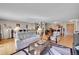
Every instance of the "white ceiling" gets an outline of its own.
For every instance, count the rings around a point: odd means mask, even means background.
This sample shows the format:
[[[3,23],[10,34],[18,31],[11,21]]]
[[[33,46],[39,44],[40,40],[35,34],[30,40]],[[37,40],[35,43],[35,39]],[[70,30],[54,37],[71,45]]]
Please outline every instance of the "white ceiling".
[[[56,20],[59,21],[74,19],[78,19],[79,17],[79,4],[75,3],[77,4],[72,4],[74,3],[70,4],[67,3],[63,4],[65,3],[61,4],[55,3],[46,4],[42,3],[44,4],[39,3],[41,4],[37,3],[38,4],[32,3],[33,4],[29,3],[27,3],[23,4],[25,3],[21,4],[23,3],[18,4],[17,2],[17,4],[13,3],[12,5],[12,3],[10,4],[6,3],[8,4],[0,4],[0,17],[3,21],[3,19],[8,20],[17,20],[27,22],[38,22],[43,21],[52,22]]]

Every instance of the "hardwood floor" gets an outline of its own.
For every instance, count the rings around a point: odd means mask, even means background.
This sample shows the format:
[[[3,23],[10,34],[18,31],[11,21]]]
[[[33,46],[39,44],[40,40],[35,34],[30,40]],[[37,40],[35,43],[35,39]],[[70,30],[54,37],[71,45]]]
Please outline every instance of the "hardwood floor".
[[[15,43],[14,39],[4,39],[0,41],[0,55],[9,55],[16,51],[15,44]],[[60,38],[60,42],[59,40],[57,44],[62,45],[66,47],[73,48],[73,36],[72,35],[68,35],[64,37],[62,37]]]
[[[0,41],[0,55],[8,55],[16,51],[15,44],[15,43],[14,39],[4,39]]]
[[[65,37],[61,37],[59,42],[57,43],[66,47],[73,48],[73,35],[66,35]]]

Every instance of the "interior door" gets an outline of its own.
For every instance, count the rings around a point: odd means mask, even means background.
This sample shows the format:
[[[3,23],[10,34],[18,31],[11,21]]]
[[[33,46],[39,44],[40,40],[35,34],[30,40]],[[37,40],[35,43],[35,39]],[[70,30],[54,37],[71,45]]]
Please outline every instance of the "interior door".
[[[67,24],[67,32],[73,34],[74,32],[74,24]]]

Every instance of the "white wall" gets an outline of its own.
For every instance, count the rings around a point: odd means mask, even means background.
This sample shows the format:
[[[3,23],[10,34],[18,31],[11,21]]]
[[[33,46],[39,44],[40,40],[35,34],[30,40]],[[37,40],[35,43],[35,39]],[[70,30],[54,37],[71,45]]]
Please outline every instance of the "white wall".
[[[22,22],[16,21],[0,21],[0,24],[3,26],[5,24],[8,26],[12,27],[13,30],[16,26],[16,24],[20,24],[20,27],[24,29],[26,28],[26,25],[28,25],[28,29],[35,29],[35,24],[33,23]]]
[[[79,21],[77,19],[76,24],[76,31],[79,31]]]

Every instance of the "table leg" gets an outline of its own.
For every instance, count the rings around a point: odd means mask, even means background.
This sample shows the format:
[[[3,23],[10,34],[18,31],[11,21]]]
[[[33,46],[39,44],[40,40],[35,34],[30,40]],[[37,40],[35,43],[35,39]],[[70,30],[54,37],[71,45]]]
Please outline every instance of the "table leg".
[[[57,37],[56,39],[56,44],[57,42]]]
[[[73,55],[73,49],[71,47],[70,50],[71,55]]]

